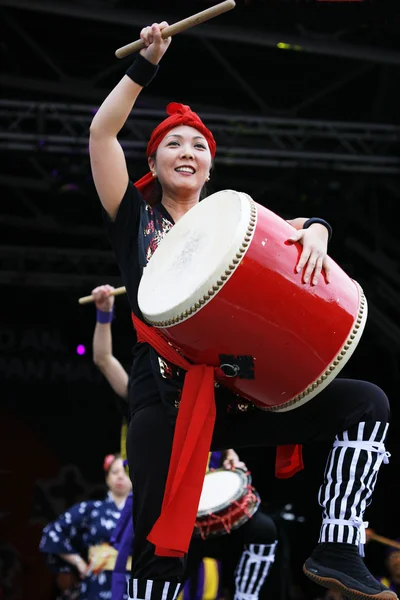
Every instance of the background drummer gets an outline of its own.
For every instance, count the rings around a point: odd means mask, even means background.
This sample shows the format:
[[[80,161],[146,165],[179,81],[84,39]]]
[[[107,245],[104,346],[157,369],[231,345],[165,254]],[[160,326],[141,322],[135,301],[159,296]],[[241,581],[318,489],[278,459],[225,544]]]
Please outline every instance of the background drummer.
[[[162,353],[152,349],[160,343],[154,331],[146,327],[138,306],[137,292],[143,270],[163,236],[206,194],[204,187],[210,176],[217,145],[212,133],[189,107],[174,103],[167,106],[168,117],[153,130],[147,149],[149,172],[134,185],[130,180],[124,155],[118,137],[143,87],[149,84],[158,71],[158,65],[172,39],[162,39],[161,30],[168,25],[164,22],[143,28],[140,35],[145,47],[96,112],[91,124],[89,146],[92,173],[97,192],[104,209],[106,226],[132,310],[134,323],[142,341],[135,346],[130,391],[130,423],[127,440],[127,451],[131,476],[135,482],[133,566],[129,597],[140,600],[174,600],[181,587],[185,555],[189,546],[209,450],[252,447],[275,446],[278,450],[277,474],[289,477],[303,467],[300,444],[323,440],[333,441],[319,498],[324,511],[320,536],[315,549],[304,565],[304,572],[312,580],[326,587],[341,586],[346,594],[365,600],[376,598],[390,600],[397,597],[378,582],[367,569],[359,553],[363,535],[363,514],[371,499],[380,465],[388,459],[384,444],[388,428],[389,404],[384,391],[369,382],[336,378],[314,398],[294,410],[277,414],[251,408],[246,412],[226,412],[233,395],[221,385],[216,391],[217,416],[211,434],[197,436],[198,421],[184,419],[184,412],[178,409],[181,395],[193,407],[195,393],[184,384],[193,381],[182,368],[175,368],[178,354],[165,342]],[[291,241],[303,245],[296,271],[303,285],[317,284],[322,270],[326,265],[329,225],[305,218],[293,221],[294,231]],[[210,405],[210,420],[205,420],[204,429],[214,419],[214,404]],[[176,463],[186,465],[184,482]],[[172,452],[174,442],[184,447],[178,454]],[[198,77],[198,73],[183,73],[190,86],[190,76]]]

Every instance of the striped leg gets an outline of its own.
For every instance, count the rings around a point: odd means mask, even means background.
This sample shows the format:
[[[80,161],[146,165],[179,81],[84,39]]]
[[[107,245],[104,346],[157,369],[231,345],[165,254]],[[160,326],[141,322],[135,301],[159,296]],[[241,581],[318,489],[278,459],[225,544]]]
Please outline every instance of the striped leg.
[[[384,442],[388,427],[388,423],[367,423],[363,422],[351,430],[344,432],[337,436],[330,454],[325,472],[324,482],[320,489],[319,496],[319,503],[324,508],[323,519],[320,535],[319,542],[335,542],[359,545],[362,556],[365,540],[365,527],[369,525],[363,522],[364,511],[371,501],[371,497],[376,483],[378,472],[382,462],[387,463],[390,455],[385,450]]]
[[[258,600],[258,596],[262,586],[275,559],[275,550],[277,542],[268,545],[262,544],[252,544],[246,545],[235,572],[235,591],[234,600]]]
[[[158,580],[145,580],[131,579],[129,583],[129,600],[176,600],[182,584],[175,582],[166,582]]]
[[[376,580],[366,567],[362,558],[365,539],[365,529],[368,524],[363,521],[365,508],[370,504],[381,462],[387,463],[390,455],[385,450],[384,442],[389,424],[382,422],[362,422],[355,427],[337,436],[328,460],[323,484],[320,489],[319,501],[324,510],[319,543],[303,566],[304,573],[316,583],[324,587],[338,591],[351,600],[396,600],[398,596]]]

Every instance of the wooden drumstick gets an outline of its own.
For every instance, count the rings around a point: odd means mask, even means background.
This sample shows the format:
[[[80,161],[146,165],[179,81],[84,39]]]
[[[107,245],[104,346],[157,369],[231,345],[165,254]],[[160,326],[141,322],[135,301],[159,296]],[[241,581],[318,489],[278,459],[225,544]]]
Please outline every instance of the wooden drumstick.
[[[235,0],[226,0],[218,4],[175,23],[163,29],[161,34],[163,39],[165,39],[201,23],[217,16],[234,8],[235,6]],[[124,58],[129,55],[138,51],[145,47],[144,42],[140,39],[116,50],[115,54],[117,58]]]
[[[395,548],[400,549],[400,542],[378,535],[374,533],[369,533],[368,538],[369,540],[373,540],[383,544],[386,545],[391,546]]]
[[[126,289],[124,286],[116,288],[115,289],[111,291],[109,295],[111,296],[115,296],[120,295],[126,293]],[[90,303],[94,301],[94,297],[91,295],[87,296],[85,296],[78,299],[78,303],[82,305],[82,304],[86,304]]]

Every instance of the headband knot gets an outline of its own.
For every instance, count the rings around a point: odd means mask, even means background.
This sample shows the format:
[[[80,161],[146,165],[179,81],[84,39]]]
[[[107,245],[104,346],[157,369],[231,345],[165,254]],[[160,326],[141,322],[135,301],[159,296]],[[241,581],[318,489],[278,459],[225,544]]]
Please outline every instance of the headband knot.
[[[190,106],[179,103],[173,102],[172,102],[167,105],[166,109],[166,113],[171,116],[172,115],[179,113],[177,114],[182,114],[182,115],[188,112],[192,112],[190,108]]]

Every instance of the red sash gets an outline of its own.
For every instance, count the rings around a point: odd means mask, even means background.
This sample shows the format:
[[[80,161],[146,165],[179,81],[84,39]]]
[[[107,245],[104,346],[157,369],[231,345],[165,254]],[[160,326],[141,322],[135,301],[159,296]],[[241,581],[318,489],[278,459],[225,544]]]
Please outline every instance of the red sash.
[[[215,368],[204,365],[193,365],[169,344],[156,329],[147,325],[132,314],[132,318],[139,342],[146,342],[153,347],[156,352],[166,360],[187,371],[184,383],[175,429],[168,475],[161,512],[147,539],[155,545],[155,554],[159,556],[180,557],[187,553],[197,515],[199,501],[203,485],[216,417],[214,393]],[[279,478],[289,478],[303,468],[302,447],[298,445],[277,446],[275,475]]]

